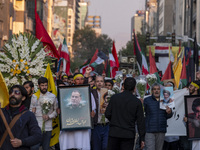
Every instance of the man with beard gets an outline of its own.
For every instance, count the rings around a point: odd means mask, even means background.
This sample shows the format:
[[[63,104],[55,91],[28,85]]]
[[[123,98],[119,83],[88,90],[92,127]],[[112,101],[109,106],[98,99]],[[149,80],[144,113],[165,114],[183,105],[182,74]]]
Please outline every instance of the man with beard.
[[[199,123],[198,118],[197,120],[198,116],[199,112],[198,113],[200,106],[200,99],[195,99],[193,102],[192,106],[192,110],[195,112],[192,114],[188,114],[188,118],[186,117],[184,117],[184,121],[187,122],[188,120],[189,124],[189,129],[190,137],[193,136],[193,137],[200,133],[200,126],[198,127],[197,127]],[[199,93],[199,82],[200,81],[196,80],[192,82],[191,82],[188,88],[189,90],[190,95],[198,95]],[[199,150],[200,148],[200,140],[193,140],[192,143],[192,150]],[[199,130],[196,130],[197,129]]]
[[[188,88],[189,90],[190,95],[198,95],[199,93],[199,81],[196,80],[196,81],[191,82]]]
[[[40,77],[38,80],[38,84],[40,92],[40,96],[38,100],[36,96],[32,97],[31,102],[31,109],[35,107],[37,109],[35,109],[36,111],[34,112],[39,125],[43,132],[42,137],[42,143],[41,143],[43,150],[49,150],[50,141],[51,137],[52,129],[52,119],[56,117],[57,115],[56,111],[57,107],[57,99],[55,95],[47,91],[48,87],[48,79],[44,77]],[[32,148],[31,150],[39,150],[40,145],[37,145],[33,147]],[[44,105],[47,105],[45,108]],[[49,108],[46,108],[47,107]],[[45,111],[46,110],[48,111]]]
[[[167,105],[166,110],[164,110],[160,109],[160,85],[156,83],[152,85],[152,96],[150,96],[144,99],[144,109],[146,117],[146,133],[145,138],[146,150],[161,150],[163,146],[166,131],[167,123],[167,119],[172,117],[172,111]]]
[[[30,108],[31,98],[33,94],[34,89],[34,85],[32,81],[26,81],[26,83],[25,81],[23,85],[26,90],[28,95],[26,99],[26,100],[23,101],[23,104],[29,109]]]
[[[11,131],[14,137],[14,139],[9,139],[11,138],[7,135],[6,128],[1,117],[0,118],[0,149],[5,150],[13,150],[17,149],[24,150],[29,150],[31,146],[39,143],[40,142],[42,137],[40,128],[39,128],[35,115],[26,108],[22,103],[26,98],[27,97],[27,93],[24,87],[20,85],[15,85],[10,88],[9,95],[9,104],[4,108],[2,110],[8,124],[12,123],[10,122],[16,119],[16,122],[15,122],[13,127],[11,127]],[[15,118],[20,117],[17,119]]]

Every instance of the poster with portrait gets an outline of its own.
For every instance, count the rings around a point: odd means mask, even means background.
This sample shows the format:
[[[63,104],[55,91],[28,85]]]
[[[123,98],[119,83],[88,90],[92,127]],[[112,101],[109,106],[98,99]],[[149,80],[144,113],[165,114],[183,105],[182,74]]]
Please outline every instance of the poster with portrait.
[[[161,92],[160,95],[160,109],[164,109],[165,110],[167,106],[168,106],[168,107],[173,109],[175,107],[174,98],[173,87],[164,87],[159,91]]]
[[[200,139],[200,95],[192,95],[190,96],[185,96],[185,115],[187,118],[187,135],[189,140],[195,140]]]
[[[100,98],[100,110],[102,110],[104,104],[108,103],[107,99],[108,95],[108,89],[106,88],[101,88],[100,93],[101,97]]]
[[[90,116],[91,110],[91,103],[90,98],[91,100],[89,89],[89,85],[77,85],[75,86],[63,86],[58,88],[58,95],[59,103],[59,107],[61,111],[60,116],[60,120],[61,130],[68,130],[83,129],[87,129],[92,128],[91,119],[91,114]]]

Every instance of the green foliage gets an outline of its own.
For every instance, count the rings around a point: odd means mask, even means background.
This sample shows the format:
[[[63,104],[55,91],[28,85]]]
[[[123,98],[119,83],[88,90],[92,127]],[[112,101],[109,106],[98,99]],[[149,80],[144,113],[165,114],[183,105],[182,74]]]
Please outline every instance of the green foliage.
[[[133,51],[134,53],[133,41],[128,41],[125,47],[121,47],[123,48],[119,51],[122,53],[122,56],[130,56],[134,54]],[[137,33],[137,39],[139,43],[141,49],[145,54],[146,52],[146,35],[144,34]],[[155,42],[154,40],[150,40],[150,45],[151,45]]]
[[[96,36],[96,34],[94,30],[93,30],[88,26],[87,26],[82,29],[78,30],[75,31],[74,35],[72,48],[73,50],[74,58],[76,58],[76,60],[73,60],[71,63],[71,67],[74,68],[78,67],[84,63],[88,58],[92,58],[96,50],[97,49],[102,51],[106,54],[108,55],[109,48],[113,47],[112,46],[112,40],[107,36],[109,35],[103,34]],[[77,66],[74,66],[75,65]],[[73,72],[73,69],[72,70]]]

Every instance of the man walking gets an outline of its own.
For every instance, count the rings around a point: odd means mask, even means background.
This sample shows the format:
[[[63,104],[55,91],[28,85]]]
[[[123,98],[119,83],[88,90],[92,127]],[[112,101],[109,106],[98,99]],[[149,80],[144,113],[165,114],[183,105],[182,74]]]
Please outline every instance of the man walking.
[[[31,109],[34,110],[33,108],[35,107],[36,108],[35,115],[38,121],[40,127],[43,131],[42,138],[42,146],[43,150],[49,150],[50,141],[51,137],[52,129],[52,119],[56,117],[57,115],[56,111],[57,107],[57,99],[55,95],[47,91],[48,87],[48,79],[44,77],[40,77],[38,80],[38,83],[40,91],[40,96],[38,100],[36,96],[32,97],[31,104]],[[50,106],[47,113],[44,113],[44,109],[47,109],[42,106],[44,102],[50,104]],[[33,147],[32,146],[32,150],[38,150],[40,145],[38,145]],[[43,123],[44,121],[44,125]]]
[[[38,125],[35,115],[26,108],[22,103],[26,98],[27,97],[27,93],[24,87],[20,85],[15,85],[13,86],[12,86],[9,92],[9,105],[2,109],[4,115],[8,124],[12,124],[11,121],[14,124],[13,127],[10,127],[12,133],[14,137],[14,139],[10,139],[9,135],[7,134],[6,133],[6,128],[1,117],[0,118],[0,149],[3,150],[12,150],[16,149],[25,150],[29,150],[32,145],[38,144],[41,140],[42,136],[41,135],[41,131]]]
[[[145,147],[144,146],[145,126],[143,109],[141,101],[138,99],[136,97],[133,93],[135,91],[135,87],[136,83],[135,79],[131,77],[127,78],[124,83],[124,87],[125,91],[121,93],[113,95],[111,98],[105,113],[106,117],[109,119],[110,123],[110,128],[108,142],[108,146],[107,150],[133,150],[134,145],[135,131],[135,122],[137,122],[138,131],[142,142],[141,143],[141,148]]]
[[[150,96],[144,99],[144,109],[146,117],[146,131],[145,140],[146,150],[161,150],[163,146],[166,131],[167,123],[167,119],[172,117],[172,110],[168,107],[166,107],[166,110],[164,110],[160,109],[160,104],[159,106],[160,100],[160,85],[156,83],[152,85],[152,96]]]

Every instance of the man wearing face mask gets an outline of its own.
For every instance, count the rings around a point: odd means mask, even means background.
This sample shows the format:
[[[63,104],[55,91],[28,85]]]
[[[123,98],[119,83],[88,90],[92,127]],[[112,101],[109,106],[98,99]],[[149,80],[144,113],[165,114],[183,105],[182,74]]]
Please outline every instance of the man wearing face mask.
[[[50,141],[51,137],[52,129],[52,119],[56,117],[57,115],[56,111],[57,107],[57,99],[55,95],[47,91],[48,87],[48,79],[44,77],[42,77],[38,79],[38,84],[40,91],[40,96],[38,100],[36,96],[32,97],[31,102],[31,108],[29,108],[33,111],[34,110],[36,111],[34,112],[39,125],[41,129],[44,129],[44,131],[42,135],[42,141],[41,145],[43,149],[44,150],[49,150]],[[47,113],[44,113],[44,109],[43,105],[44,101],[46,103],[48,102],[50,105],[50,107]],[[31,150],[39,150],[40,145],[37,145],[33,147],[32,146]],[[43,124],[44,121],[44,126]],[[36,109],[33,109],[34,108]]]
[[[9,92],[9,104],[4,108],[2,110],[8,124],[11,124],[11,121],[16,120],[16,121],[13,126],[14,127],[10,127],[12,133],[14,137],[14,139],[10,139],[10,135],[9,137],[8,134],[5,134],[6,130],[5,126],[1,117],[0,118],[0,149],[5,150],[12,150],[16,149],[25,150],[29,150],[32,145],[38,144],[41,140],[42,136],[41,135],[41,131],[38,125],[35,115],[26,108],[22,103],[26,98],[27,97],[27,93],[24,87],[20,85],[15,85],[13,86],[12,86]],[[15,118],[20,117],[17,119]]]
[[[167,105],[166,110],[164,110],[160,109],[160,104],[159,106],[160,100],[160,85],[156,83],[152,85],[152,96],[150,96],[144,99],[144,109],[146,117],[146,133],[145,138],[146,150],[161,150],[163,146],[166,131],[167,123],[167,119],[172,117],[172,111]]]

